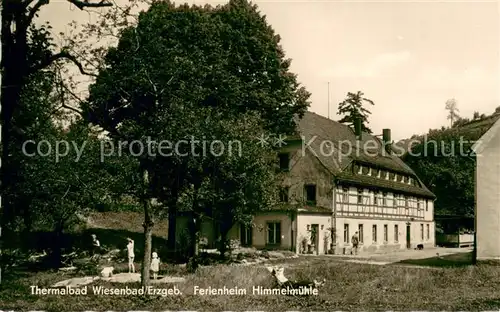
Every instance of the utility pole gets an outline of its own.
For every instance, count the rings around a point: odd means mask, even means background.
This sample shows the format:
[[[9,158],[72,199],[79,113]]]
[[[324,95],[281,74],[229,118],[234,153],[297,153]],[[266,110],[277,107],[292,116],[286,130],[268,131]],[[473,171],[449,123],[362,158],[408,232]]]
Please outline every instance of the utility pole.
[[[330,119],[330,82],[328,82],[328,93],[327,91],[328,97],[327,103],[328,107],[328,119]]]

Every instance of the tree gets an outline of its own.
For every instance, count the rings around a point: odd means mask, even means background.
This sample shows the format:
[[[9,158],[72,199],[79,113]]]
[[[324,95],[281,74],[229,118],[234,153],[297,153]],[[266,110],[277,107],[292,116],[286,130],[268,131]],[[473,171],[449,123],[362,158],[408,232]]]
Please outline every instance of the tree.
[[[457,103],[455,99],[451,99],[447,100],[445,105],[445,109],[449,111],[449,113],[447,117],[450,121],[450,127],[452,127],[455,121],[456,120],[461,117],[458,114],[459,110],[457,106]]]
[[[221,242],[218,247],[222,257],[224,257],[229,246],[228,233],[235,224],[250,225],[255,213],[272,206],[276,203],[277,187],[277,180],[273,169],[276,165],[276,151],[270,146],[259,146],[255,139],[262,131],[262,119],[254,114],[239,115],[238,119],[225,119],[220,112],[210,109],[205,111],[204,116],[209,116],[209,121],[199,128],[204,134],[211,130],[217,137],[231,139],[225,147],[225,153],[209,153],[207,157],[190,159],[197,165],[190,167],[203,168],[203,170],[196,169],[193,173],[193,177],[200,182],[189,189],[191,197],[189,208],[193,212],[195,221],[193,226],[201,224],[203,216],[210,218],[216,223]],[[198,249],[197,247],[199,227],[194,227],[193,239],[195,244],[192,252],[196,257]]]
[[[2,221],[4,227],[9,218],[14,215],[12,203],[14,199],[10,199],[8,190],[12,188],[12,184],[16,179],[16,169],[15,162],[12,162],[12,140],[13,130],[17,133],[21,133],[22,129],[12,124],[12,119],[21,105],[21,99],[33,75],[38,73],[61,61],[69,61],[76,65],[82,74],[88,74],[75,55],[70,54],[70,47],[63,47],[58,52],[54,52],[54,45],[48,39],[47,28],[38,29],[34,27],[34,21],[41,7],[49,4],[51,0],[4,0],[1,4],[2,8],[1,17],[1,47],[2,55],[0,67],[2,72],[1,79],[2,91],[0,96],[2,131],[2,165],[1,170],[2,190],[4,195]],[[102,0],[98,2],[74,0],[65,0],[81,10],[91,7],[111,7],[112,3]],[[32,45],[36,41],[42,45]],[[38,40],[41,35],[43,40]]]
[[[290,60],[285,58],[283,50],[279,45],[280,38],[274,32],[254,6],[245,1],[237,0],[216,8],[182,5],[177,7],[168,1],[153,3],[147,12],[141,13],[135,26],[124,29],[117,48],[110,48],[95,84],[91,86],[89,101],[84,106],[90,121],[101,126],[108,131],[113,140],[143,140],[148,136],[154,141],[167,139],[174,143],[191,136],[204,123],[199,118],[205,108],[212,108],[220,112],[227,121],[253,111],[262,118],[263,130],[274,133],[289,134],[295,130],[294,116],[301,117],[308,106],[309,93],[296,81],[296,76],[289,72]],[[141,198],[145,208],[145,239],[150,241],[155,212],[149,210],[147,201],[154,196],[165,200],[164,192],[178,196],[183,187],[195,189],[194,195],[200,190],[208,175],[204,161],[175,157],[140,157],[138,161],[147,175],[148,193]],[[149,283],[149,252],[150,244],[146,243],[145,257],[143,263],[143,284]],[[176,215],[176,198],[163,203],[168,206],[168,217]],[[176,235],[169,235],[169,240],[174,240]],[[183,176],[181,172],[188,172],[189,176]],[[204,135],[212,134],[209,129]]]
[[[476,120],[480,118],[480,116],[479,112],[475,111],[473,114],[473,120]]]
[[[471,145],[483,134],[474,132],[462,131],[458,128],[451,129],[431,130],[427,136],[427,139],[413,146],[412,152],[405,155],[403,159],[416,173],[425,185],[436,195],[435,210],[436,215],[450,214],[471,217],[474,215],[474,181],[475,159],[471,151]]]
[[[365,98],[363,92],[359,91],[355,93],[348,92],[346,98],[343,102],[339,103],[338,114],[345,116],[338,122],[350,125],[354,127],[356,119],[361,121],[361,130],[368,133],[372,133],[372,130],[368,126],[368,116],[372,113],[362,105],[365,103],[372,105],[374,105],[373,101]]]

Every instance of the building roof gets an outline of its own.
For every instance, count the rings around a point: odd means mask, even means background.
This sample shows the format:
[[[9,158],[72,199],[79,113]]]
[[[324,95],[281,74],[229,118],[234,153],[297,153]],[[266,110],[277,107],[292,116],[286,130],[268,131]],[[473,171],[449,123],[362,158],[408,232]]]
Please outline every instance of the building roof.
[[[299,133],[304,138],[304,143],[315,157],[334,175],[337,181],[352,184],[363,185],[367,187],[375,187],[410,194],[434,198],[436,197],[420,180],[413,170],[398,157],[386,152],[382,141],[378,138],[365,132],[361,134],[361,139],[357,140],[354,131],[348,126],[311,112],[306,112],[300,120],[296,120]],[[363,164],[400,174],[411,176],[419,182],[420,186],[411,185],[375,177],[357,174],[348,169],[353,162],[359,164]]]
[[[491,141],[500,131],[500,119],[497,119],[495,123],[490,127],[472,147],[472,149],[476,155],[481,154]]]

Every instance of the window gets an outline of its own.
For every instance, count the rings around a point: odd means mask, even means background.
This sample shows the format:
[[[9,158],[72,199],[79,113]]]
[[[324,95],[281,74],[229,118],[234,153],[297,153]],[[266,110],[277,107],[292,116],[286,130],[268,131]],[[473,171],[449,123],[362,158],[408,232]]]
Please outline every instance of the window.
[[[277,156],[279,156],[279,162],[280,170],[284,171],[288,171],[290,168],[289,169],[290,161],[290,154],[288,153],[281,153]]]
[[[372,228],[372,240],[373,242],[377,242],[377,225],[373,225]]]
[[[398,195],[396,194],[394,194],[393,197],[393,206],[396,207],[398,206],[398,201],[397,203],[398,199]]]
[[[315,205],[316,201],[316,185],[310,184],[309,185],[305,185],[305,190],[306,200],[307,204],[310,204]]]
[[[371,176],[372,174],[372,168],[369,168],[368,173],[367,174]]]
[[[248,225],[242,224],[241,223],[240,230],[240,242],[242,246],[247,246],[247,247],[252,245],[252,227]]]
[[[280,201],[284,203],[287,203],[289,200],[289,188],[287,187],[285,187],[280,190]]]
[[[424,210],[428,211],[428,200],[425,200],[425,203],[426,209]]]
[[[267,244],[274,245],[280,245],[281,243],[281,223],[279,222],[268,222],[267,225]]]
[[[420,199],[417,199],[417,208],[419,211],[421,207],[420,203]]]
[[[381,176],[381,170],[380,169],[376,169],[377,174],[377,178],[380,178]]]
[[[397,243],[399,240],[399,231],[397,223],[395,226],[394,224],[394,241]]]
[[[409,203],[408,198],[407,196],[404,197],[405,201],[405,207],[409,208],[407,207],[409,207]]]
[[[364,239],[363,239],[364,237],[363,224],[359,224],[358,226],[359,242],[362,243],[363,243]]]
[[[423,242],[424,238],[424,224],[422,224],[420,225],[421,235],[421,239]]]
[[[357,203],[360,204],[362,204],[363,200],[363,191],[362,189],[358,189]]]
[[[374,205],[377,206],[378,204],[378,195],[379,197],[378,192],[374,192]]]
[[[385,179],[388,180],[389,178],[389,171],[387,171],[386,174]]]
[[[342,198],[342,202],[344,203],[348,203],[349,201],[349,189],[347,188],[343,188],[342,192],[343,192]]]
[[[349,242],[349,224],[344,224],[344,243],[348,244]]]
[[[427,235],[427,240],[431,239],[430,238],[430,225],[428,224],[426,225]]]
[[[386,225],[388,224],[384,225],[384,242],[388,242],[388,225]]]
[[[382,200],[383,198],[382,204],[383,206],[387,206],[387,193],[385,192],[384,191],[383,196]]]
[[[362,174],[363,170],[363,166],[360,165],[359,167],[358,174]]]

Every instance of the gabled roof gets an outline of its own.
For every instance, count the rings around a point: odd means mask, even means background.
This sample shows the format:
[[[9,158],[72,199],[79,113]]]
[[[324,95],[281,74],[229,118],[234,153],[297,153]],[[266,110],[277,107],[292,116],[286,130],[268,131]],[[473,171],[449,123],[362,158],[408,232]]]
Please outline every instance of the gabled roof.
[[[476,155],[481,154],[491,141],[500,131],[500,119],[498,119],[484,134],[472,147],[472,149]]]
[[[341,182],[364,185],[368,187],[378,187],[411,194],[435,198],[434,194],[428,190],[418,178],[414,171],[397,156],[387,153],[381,140],[367,133],[363,132],[359,142],[353,130],[348,126],[311,112],[306,112],[300,120],[296,119],[298,131],[304,139],[304,143],[320,162]],[[410,176],[418,180],[421,186],[416,186],[363,175],[355,174],[347,168],[353,163],[364,164],[401,174]]]

